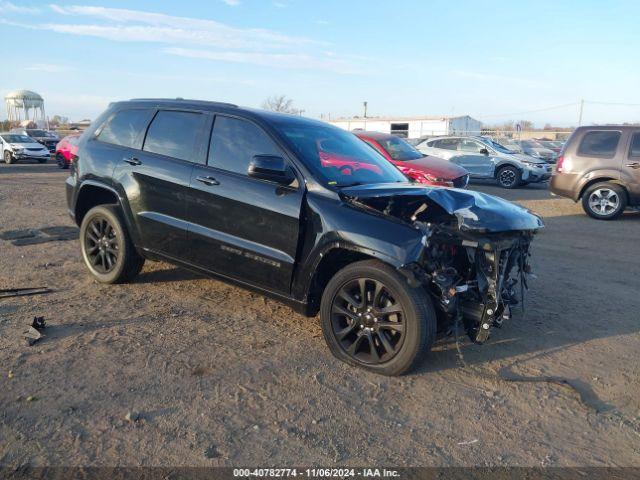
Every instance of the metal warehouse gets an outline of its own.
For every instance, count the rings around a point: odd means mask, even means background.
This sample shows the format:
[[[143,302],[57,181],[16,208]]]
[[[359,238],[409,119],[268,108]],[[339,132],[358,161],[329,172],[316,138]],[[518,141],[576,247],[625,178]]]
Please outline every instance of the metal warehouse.
[[[481,122],[469,116],[430,116],[408,117],[362,117],[340,118],[327,121],[334,125],[349,131],[357,129],[386,133],[390,133],[407,138],[418,138],[424,136],[429,136],[458,134],[463,135],[480,134],[482,126]]]

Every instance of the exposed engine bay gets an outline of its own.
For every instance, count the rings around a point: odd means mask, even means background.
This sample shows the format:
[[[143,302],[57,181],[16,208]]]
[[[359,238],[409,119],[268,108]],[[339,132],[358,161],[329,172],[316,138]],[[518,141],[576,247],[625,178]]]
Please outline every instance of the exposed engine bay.
[[[544,226],[540,218],[527,210],[509,202],[489,195],[463,190],[437,188],[427,189],[420,188],[413,192],[402,191],[402,195],[393,195],[386,191],[364,192],[349,198],[360,206],[406,222],[422,233],[421,245],[416,260],[399,268],[413,286],[422,285],[434,300],[441,332],[451,331],[459,321],[463,323],[469,337],[479,344],[488,339],[492,327],[501,327],[503,321],[510,318],[512,309],[518,305],[524,310],[525,293],[528,288],[527,277],[532,272],[529,263],[531,241],[536,231]]]

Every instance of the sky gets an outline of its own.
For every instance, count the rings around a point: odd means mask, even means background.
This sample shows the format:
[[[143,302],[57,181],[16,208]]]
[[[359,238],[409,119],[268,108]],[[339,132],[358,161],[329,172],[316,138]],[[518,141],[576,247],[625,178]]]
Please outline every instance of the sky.
[[[343,0],[208,0],[154,1],[150,0],[50,2],[22,0],[0,1],[1,96],[15,89],[31,89],[43,95],[48,116],[61,115],[77,120],[96,117],[111,101],[143,97],[177,97],[224,101],[258,108],[268,96],[280,94],[290,97],[305,116],[331,118],[363,114],[362,101],[368,101],[368,116],[471,115],[487,124],[526,119],[541,127],[546,123],[561,126],[577,125],[581,98],[585,100],[582,123],[640,122],[640,63],[636,61],[640,45],[639,19],[640,1],[537,1]],[[7,115],[2,101],[0,119]]]

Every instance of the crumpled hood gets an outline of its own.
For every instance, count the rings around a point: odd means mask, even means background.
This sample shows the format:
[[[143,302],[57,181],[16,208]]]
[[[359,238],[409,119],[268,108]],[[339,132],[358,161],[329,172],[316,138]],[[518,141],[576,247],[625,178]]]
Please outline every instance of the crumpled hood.
[[[419,204],[424,199],[425,204],[435,204],[449,214],[457,217],[459,229],[465,231],[492,232],[520,231],[525,230],[534,231],[544,227],[544,224],[539,216],[524,208],[498,197],[474,191],[450,188],[422,186],[406,183],[393,183],[389,184],[377,184],[348,187],[341,189],[340,194],[347,199],[352,199],[366,204],[370,201],[391,200],[396,204],[406,201],[407,204]],[[421,214],[422,221],[429,221],[429,208]],[[408,222],[408,218],[400,218]]]

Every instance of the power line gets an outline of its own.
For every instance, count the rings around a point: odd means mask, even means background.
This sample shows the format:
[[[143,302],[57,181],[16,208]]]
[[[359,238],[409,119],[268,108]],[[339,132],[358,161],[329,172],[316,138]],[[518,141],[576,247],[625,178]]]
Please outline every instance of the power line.
[[[640,103],[630,103],[610,102],[609,102],[587,101],[584,102],[587,104],[607,105],[614,106],[623,106],[636,107],[640,107]]]
[[[573,103],[553,106],[534,110],[518,112],[513,113],[499,114],[490,115],[478,116],[478,118],[488,118],[505,117],[509,117],[517,115],[523,115],[553,110],[570,107],[571,106],[578,106],[580,102],[575,102]]]

